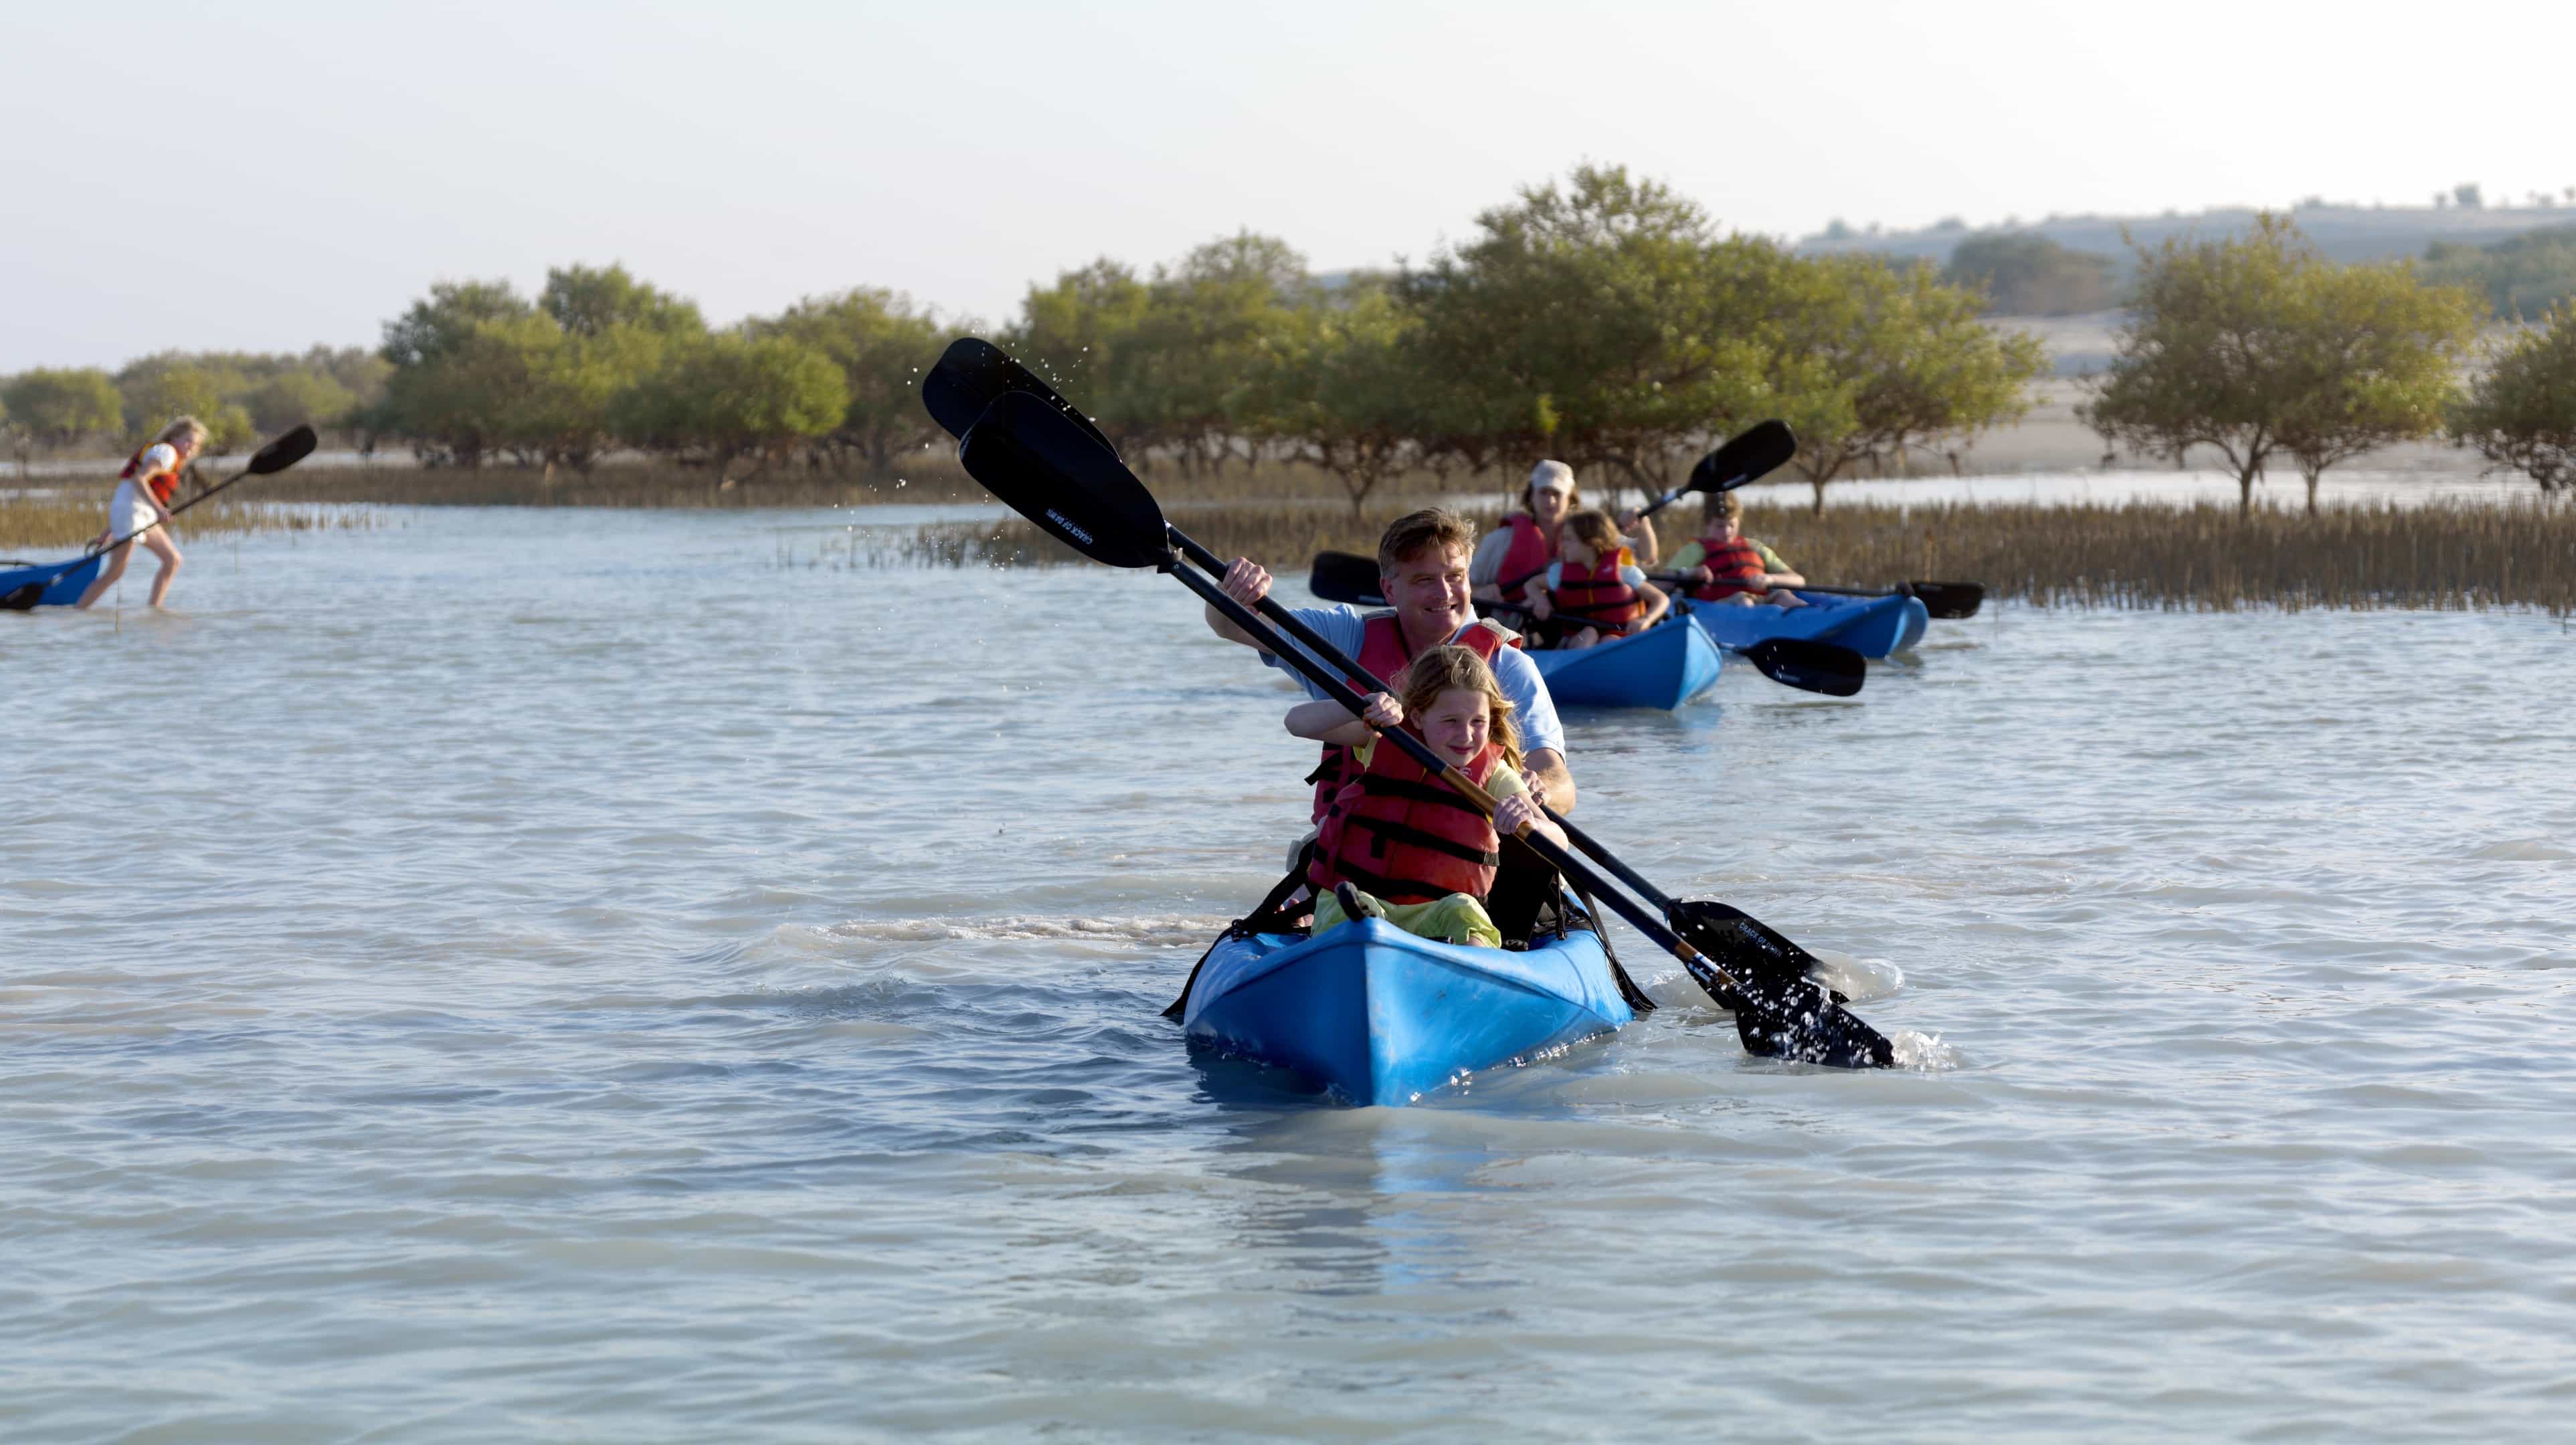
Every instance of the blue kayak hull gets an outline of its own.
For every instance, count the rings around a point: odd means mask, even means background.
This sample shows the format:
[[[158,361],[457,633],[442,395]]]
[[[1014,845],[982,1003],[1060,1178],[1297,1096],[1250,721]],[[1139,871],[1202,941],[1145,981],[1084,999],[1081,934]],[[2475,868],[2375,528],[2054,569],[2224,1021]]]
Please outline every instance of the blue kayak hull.
[[[1798,608],[1716,603],[1689,603],[1690,616],[1720,645],[1741,649],[1772,638],[1795,638],[1846,646],[1868,658],[1883,658],[1918,642],[1928,625],[1928,610],[1920,600],[1908,596],[1852,597],[1821,593],[1798,593],[1810,605]]]
[[[1183,1021],[1190,1042],[1293,1071],[1308,1083],[1350,1104],[1399,1106],[1476,1071],[1524,1059],[1617,1029],[1634,1018],[1616,986],[1598,935],[1580,929],[1522,952],[1456,946],[1408,934],[1379,919],[1339,924],[1316,938],[1274,934],[1222,940],[1209,955],[1191,989]]]
[[[0,598],[30,583],[47,583],[35,602],[41,606],[67,606],[75,604],[96,576],[105,559],[100,555],[75,561],[45,564],[33,567],[0,570]]]
[[[1547,683],[1550,698],[1558,705],[1673,709],[1701,694],[1717,681],[1723,656],[1702,629],[1673,622],[1580,650],[1541,650],[1528,653]]]

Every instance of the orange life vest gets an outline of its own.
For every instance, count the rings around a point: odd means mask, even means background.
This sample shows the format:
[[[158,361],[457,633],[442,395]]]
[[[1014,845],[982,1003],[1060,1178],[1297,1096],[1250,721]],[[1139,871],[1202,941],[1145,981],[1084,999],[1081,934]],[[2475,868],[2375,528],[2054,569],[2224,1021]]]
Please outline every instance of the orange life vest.
[[[169,472],[154,477],[142,479],[158,502],[166,506],[175,492],[180,479],[181,467],[173,467]],[[119,481],[139,480],[137,475],[145,453],[161,443],[155,442],[134,454],[119,475]]]
[[[1635,565],[1628,550],[1622,546],[1613,557],[1600,560],[1588,571],[1561,562],[1558,583],[1548,591],[1553,613],[1588,623],[1608,634],[1623,634],[1647,612],[1647,604],[1639,591],[1621,579],[1621,568]]]
[[[1389,611],[1369,614],[1364,621],[1364,639],[1356,658],[1365,672],[1384,681],[1401,694],[1404,672],[1412,658],[1396,614]],[[1318,766],[1305,780],[1315,785],[1310,821],[1320,823],[1342,787],[1359,775],[1348,749],[1339,744],[1324,743]],[[1473,621],[1449,640],[1451,644],[1468,648],[1489,664],[1505,646],[1520,646],[1519,637],[1491,621]],[[1373,686],[1363,677],[1346,678],[1350,686],[1365,693]]]
[[[1760,552],[1749,540],[1740,535],[1729,542],[1712,537],[1698,539],[1705,554],[1702,564],[1712,573],[1712,581],[1694,588],[1691,595],[1697,600],[1710,601],[1743,592],[1769,590],[1765,581],[1768,571]]]
[[[1321,823],[1307,877],[1319,896],[1343,879],[1389,903],[1419,903],[1460,892],[1482,899],[1490,893],[1499,864],[1499,837],[1489,817],[1434,774],[1427,772],[1392,741],[1380,738],[1368,767],[1340,791]],[[1490,744],[1463,768],[1469,778],[1481,785],[1501,762],[1501,747]]]
[[[1557,557],[1557,548],[1554,541],[1541,533],[1533,518],[1525,512],[1515,511],[1505,514],[1501,524],[1513,534],[1497,573],[1497,584],[1506,599],[1517,600],[1528,581],[1540,576]]]

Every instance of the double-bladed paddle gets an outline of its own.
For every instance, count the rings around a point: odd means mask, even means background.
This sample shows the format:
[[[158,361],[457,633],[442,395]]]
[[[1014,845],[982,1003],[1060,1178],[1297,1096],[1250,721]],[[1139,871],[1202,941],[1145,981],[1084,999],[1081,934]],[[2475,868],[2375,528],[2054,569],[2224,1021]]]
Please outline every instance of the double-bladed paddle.
[[[1982,602],[1985,590],[1981,584],[1908,581],[1886,589],[1864,589],[1816,586],[1802,583],[1785,588],[1793,592],[1862,597],[1910,596],[1922,600],[1931,619],[1955,620],[1974,616]],[[1680,572],[1649,574],[1649,580],[1666,588],[1685,589],[1704,584]]]
[[[1366,711],[1365,699],[1330,668],[1294,648],[1270,625],[1184,562],[1179,547],[1205,554],[1162,519],[1158,503],[1116,456],[1052,397],[1014,388],[996,397],[961,439],[960,462],[986,489],[1048,533],[1097,561],[1126,568],[1150,567],[1177,577],[1207,604],[1298,670],[1356,716]],[[1758,934],[1737,925],[1705,930],[1726,950],[1727,962],[1715,961],[1544,835],[1523,834],[1525,843],[1578,886],[1599,894],[1626,921],[1676,957],[1710,996],[1733,1013],[1747,1050],[1766,1056],[1847,1067],[1885,1067],[1894,1061],[1890,1043],[1810,980],[1775,967],[1775,953]],[[1414,736],[1399,729],[1382,735],[1472,799],[1483,792]]]
[[[1785,421],[1774,419],[1759,422],[1714,450],[1697,463],[1682,487],[1668,491],[1639,510],[1640,517],[1650,516],[1684,496],[1694,493],[1716,494],[1736,489],[1786,464],[1794,455],[1798,444],[1794,432]]]
[[[304,423],[280,435],[252,456],[244,470],[210,487],[168,512],[172,518],[248,477],[271,474],[286,469],[310,454],[319,442],[313,426]],[[0,610],[32,610],[43,593],[65,574],[163,524],[157,521],[84,554],[81,558],[56,570],[50,577],[20,585],[0,597]]]
[[[1836,697],[1854,696],[1861,690],[1867,675],[1866,662],[1856,650],[1836,644],[1795,638],[1772,638],[1744,648],[1718,642],[1719,648],[1741,655],[1766,677],[1787,686]],[[1364,606],[1386,606],[1377,560],[1355,554],[1328,551],[1316,554],[1309,579],[1309,591],[1322,600]],[[1522,604],[1479,600],[1479,606],[1530,615],[1530,609]],[[1676,600],[1677,611],[1688,604]]]

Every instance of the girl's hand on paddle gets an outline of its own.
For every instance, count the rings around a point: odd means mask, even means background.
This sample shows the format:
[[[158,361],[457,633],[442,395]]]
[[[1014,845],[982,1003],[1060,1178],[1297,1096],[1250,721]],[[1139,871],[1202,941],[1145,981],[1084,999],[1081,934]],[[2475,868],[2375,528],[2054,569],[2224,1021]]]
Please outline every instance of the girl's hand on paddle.
[[[1540,806],[1531,796],[1515,794],[1499,801],[1494,816],[1494,825],[1499,833],[1516,834],[1541,820]]]
[[[1530,615],[1534,621],[1544,621],[1549,618],[1553,610],[1549,596],[1543,592],[1539,592],[1529,602]]]
[[[1400,701],[1387,693],[1371,693],[1367,699],[1367,706],[1362,715],[1364,721],[1381,730],[1397,728],[1402,725],[1405,715]]]
[[[1230,598],[1248,608],[1254,607],[1265,598],[1271,586],[1272,576],[1265,568],[1245,557],[1237,557],[1228,568],[1221,585],[1223,590]]]

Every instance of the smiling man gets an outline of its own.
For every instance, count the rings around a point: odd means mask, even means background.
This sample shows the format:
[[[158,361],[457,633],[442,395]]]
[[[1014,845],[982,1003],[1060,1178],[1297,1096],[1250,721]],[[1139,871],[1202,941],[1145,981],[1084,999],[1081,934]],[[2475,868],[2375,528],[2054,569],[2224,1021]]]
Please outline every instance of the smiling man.
[[[1378,554],[1381,590],[1393,610],[1369,615],[1349,606],[1292,609],[1299,620],[1382,679],[1400,688],[1399,671],[1421,650],[1453,641],[1486,656],[1505,695],[1511,700],[1525,756],[1524,778],[1536,800],[1567,814],[1574,809],[1577,791],[1566,765],[1563,729],[1543,678],[1509,633],[1475,617],[1467,575],[1476,532],[1463,518],[1432,508],[1399,518],[1383,533]],[[1506,938],[1525,938],[1552,892],[1553,872],[1522,846],[1504,848],[1504,864],[1493,890],[1491,912]],[[1249,607],[1268,595],[1272,580],[1270,572],[1247,558],[1236,558],[1222,581],[1227,595]],[[1316,776],[1315,816],[1319,818],[1351,763],[1340,748],[1327,744]],[[1205,612],[1209,627],[1221,637],[1249,646],[1259,645],[1210,606]],[[1264,652],[1263,662],[1297,676],[1285,663]],[[1299,676],[1309,695],[1321,699],[1322,691]]]

